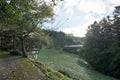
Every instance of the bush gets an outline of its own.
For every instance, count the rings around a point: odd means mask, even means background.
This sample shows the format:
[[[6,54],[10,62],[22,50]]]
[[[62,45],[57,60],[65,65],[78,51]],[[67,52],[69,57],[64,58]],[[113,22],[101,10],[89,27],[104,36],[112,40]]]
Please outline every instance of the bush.
[[[20,51],[14,50],[9,52],[11,53],[9,54],[17,56],[21,56],[21,55]]]
[[[63,74],[59,72],[55,72],[55,75],[59,78],[63,79],[64,77],[64,75]]]
[[[8,49],[6,48],[4,48],[0,46],[0,50],[3,51],[8,51]]]

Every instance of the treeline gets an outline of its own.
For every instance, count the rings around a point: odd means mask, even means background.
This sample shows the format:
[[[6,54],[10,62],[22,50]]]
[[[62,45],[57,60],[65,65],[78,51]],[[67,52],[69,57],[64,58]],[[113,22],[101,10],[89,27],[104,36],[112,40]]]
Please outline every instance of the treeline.
[[[46,32],[49,36],[49,38],[50,36],[52,40],[52,44],[51,47],[56,49],[60,49],[64,47],[66,45],[73,45],[82,44],[83,43],[82,39],[83,41],[83,38],[77,37],[75,37],[71,34],[65,34],[65,33],[60,31],[60,32],[48,30],[46,30]]]
[[[85,41],[83,46],[82,53],[83,58],[86,60],[97,70],[108,75],[118,78],[120,78],[120,7],[116,7],[116,10],[114,12],[113,17],[108,16],[108,17],[102,19],[101,21],[97,22],[96,21],[91,25],[88,27],[88,31],[86,35]]]

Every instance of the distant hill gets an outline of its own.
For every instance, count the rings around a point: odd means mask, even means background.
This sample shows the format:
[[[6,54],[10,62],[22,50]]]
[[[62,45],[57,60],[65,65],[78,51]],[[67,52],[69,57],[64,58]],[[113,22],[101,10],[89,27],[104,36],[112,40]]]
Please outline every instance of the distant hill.
[[[46,33],[51,37],[53,45],[52,43],[52,47],[56,49],[60,49],[64,47],[66,45],[78,45],[79,43],[79,45],[83,44],[84,38],[82,37],[76,37],[70,34],[65,34],[65,33],[60,31],[58,32],[56,31],[46,30]]]

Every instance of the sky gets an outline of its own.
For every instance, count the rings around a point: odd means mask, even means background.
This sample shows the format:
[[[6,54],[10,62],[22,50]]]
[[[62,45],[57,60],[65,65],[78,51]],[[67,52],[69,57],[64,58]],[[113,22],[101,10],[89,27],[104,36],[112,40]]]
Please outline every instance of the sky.
[[[112,15],[115,6],[120,5],[120,0],[65,0],[63,1],[58,3],[56,7],[55,5],[54,11],[56,15],[55,14],[54,19],[50,24],[50,28],[53,28],[57,30],[58,31],[62,31],[68,34],[73,34],[75,36],[80,37],[84,37],[87,31],[87,27],[95,21],[99,21],[103,18],[107,16],[108,16]]]

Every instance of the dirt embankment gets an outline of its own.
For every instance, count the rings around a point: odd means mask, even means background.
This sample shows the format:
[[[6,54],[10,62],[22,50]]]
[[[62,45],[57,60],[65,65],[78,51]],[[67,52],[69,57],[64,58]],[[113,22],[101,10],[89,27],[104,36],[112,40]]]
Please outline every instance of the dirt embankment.
[[[46,80],[49,78],[43,74],[40,70],[41,69],[39,69],[34,65],[32,63],[29,59],[18,57],[12,56],[14,57],[7,57],[3,59],[0,59],[0,80]]]

